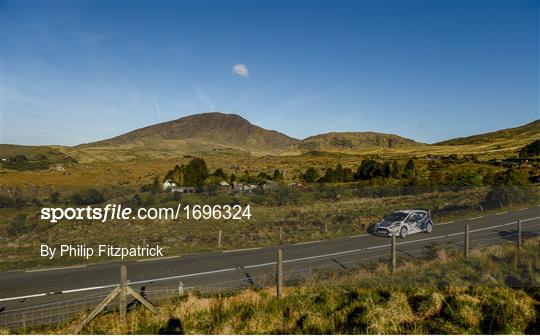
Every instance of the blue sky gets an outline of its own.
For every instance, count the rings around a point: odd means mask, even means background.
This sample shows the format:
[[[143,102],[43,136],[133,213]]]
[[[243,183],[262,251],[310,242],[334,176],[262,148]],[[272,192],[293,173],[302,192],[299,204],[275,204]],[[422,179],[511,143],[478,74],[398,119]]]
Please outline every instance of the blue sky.
[[[399,134],[422,142],[431,142],[524,124],[539,118],[539,2],[509,1],[321,2],[265,2],[243,1],[226,2],[122,1],[109,2],[27,1],[2,1],[2,143],[72,145],[108,138],[143,126],[207,111],[238,113],[257,125],[299,138],[332,131],[374,131]],[[232,67],[242,63],[250,73],[235,74]]]

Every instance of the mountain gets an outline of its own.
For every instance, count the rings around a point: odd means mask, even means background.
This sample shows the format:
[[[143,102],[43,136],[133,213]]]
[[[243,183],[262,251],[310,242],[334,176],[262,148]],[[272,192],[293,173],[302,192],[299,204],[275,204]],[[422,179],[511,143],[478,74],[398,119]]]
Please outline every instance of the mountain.
[[[274,155],[291,156],[312,153],[320,155],[335,154],[411,155],[420,157],[430,154],[446,155],[451,154],[481,154],[499,158],[513,156],[524,146],[540,138],[540,120],[518,127],[468,137],[453,139],[429,145],[395,135],[371,132],[334,132],[312,136],[302,140],[295,139],[284,134],[254,125],[239,115],[212,112],[187,116],[182,118],[141,128],[109,139],[73,147],[59,146],[28,146],[0,145],[0,157],[5,159],[19,154],[25,155],[29,158],[47,156],[48,162],[77,162],[81,163],[141,160],[149,161],[176,158],[192,155],[205,156],[217,154],[221,157],[225,155],[237,158],[248,155],[259,156]]]
[[[239,115],[213,112],[193,115],[171,121],[153,125],[135,130],[110,139],[76,146],[81,149],[111,147],[152,150],[181,150],[189,153],[207,151],[240,151],[255,154],[277,154],[300,141],[276,131],[268,130],[254,125]]]
[[[401,137],[396,135],[371,132],[332,132],[313,136],[306,138],[294,146],[301,151],[315,151],[338,152],[347,152],[378,148],[388,148],[407,147],[424,145],[413,140]]]
[[[540,118],[530,123],[520,126],[471,136],[452,139],[436,143],[433,145],[482,145],[486,144],[495,145],[506,147],[505,145],[512,145],[517,141],[524,142],[536,140],[540,138]]]
[[[365,149],[403,147],[421,145],[415,141],[394,135],[370,132],[336,132],[318,135],[299,140],[278,132],[262,128],[254,125],[239,115],[211,112],[184,117],[179,119],[142,128],[105,140],[77,146],[76,149],[87,150],[112,149],[119,151],[128,151],[130,155],[140,156],[147,155],[165,157],[182,153],[187,154],[194,154],[212,151],[232,154],[245,153],[256,155],[276,155],[286,153],[302,153],[312,151],[339,152],[353,152]]]

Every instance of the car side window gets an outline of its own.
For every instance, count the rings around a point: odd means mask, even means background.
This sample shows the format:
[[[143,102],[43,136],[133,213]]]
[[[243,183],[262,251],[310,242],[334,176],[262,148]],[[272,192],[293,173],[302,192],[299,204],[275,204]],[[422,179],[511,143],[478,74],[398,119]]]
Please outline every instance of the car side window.
[[[412,223],[417,221],[418,219],[418,214],[416,213],[414,213],[410,215],[407,221],[407,222]]]

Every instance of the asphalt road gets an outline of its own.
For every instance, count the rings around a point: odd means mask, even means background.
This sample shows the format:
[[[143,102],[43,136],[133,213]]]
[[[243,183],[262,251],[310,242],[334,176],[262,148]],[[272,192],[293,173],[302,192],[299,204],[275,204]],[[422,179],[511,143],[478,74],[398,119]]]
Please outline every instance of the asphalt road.
[[[128,271],[128,277],[132,287],[140,291],[149,291],[166,288],[177,288],[180,280],[187,287],[225,287],[243,283],[255,284],[264,280],[268,281],[274,273],[276,254],[276,247],[262,248],[187,255],[157,259],[122,262],[110,262],[46,270],[24,271],[10,271],[0,273],[0,326],[2,314],[29,306],[38,306],[57,301],[87,296],[92,293],[109,291],[118,284],[120,264],[126,264]],[[540,205],[515,211],[459,220],[447,223],[436,223],[432,234],[420,233],[411,235],[404,239],[398,238],[397,248],[399,260],[416,258],[426,253],[426,246],[433,243],[443,246],[453,246],[463,249],[463,236],[465,223],[470,225],[470,244],[472,249],[494,244],[507,243],[515,239],[516,225],[518,219],[522,221],[522,233],[525,237],[538,235],[540,231]],[[353,237],[288,245],[283,246],[284,273],[290,280],[316,268],[350,269],[358,264],[372,261],[389,260],[390,238],[367,235],[361,235]]]

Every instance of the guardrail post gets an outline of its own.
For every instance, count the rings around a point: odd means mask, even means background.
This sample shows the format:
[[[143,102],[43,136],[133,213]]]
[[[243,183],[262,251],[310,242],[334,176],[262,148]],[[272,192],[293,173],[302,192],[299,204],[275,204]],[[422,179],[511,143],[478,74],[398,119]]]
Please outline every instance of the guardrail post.
[[[218,237],[218,247],[221,247],[222,234],[222,230],[219,230]]]
[[[391,251],[391,272],[393,273],[396,267],[396,238],[395,234],[392,234]]]
[[[127,298],[127,270],[125,266],[126,265],[122,265],[120,269],[120,285],[119,300],[119,304],[120,320],[123,322],[127,321],[126,320]]]
[[[518,250],[521,250],[522,244],[522,239],[521,228],[522,228],[521,224],[521,220],[518,220],[517,223],[517,246]]]
[[[277,254],[277,272],[276,277],[277,297],[280,298],[283,296],[283,279],[282,258],[282,249],[278,247]]]
[[[468,258],[469,256],[469,226],[467,223],[465,226],[464,244],[464,254],[465,258]]]

